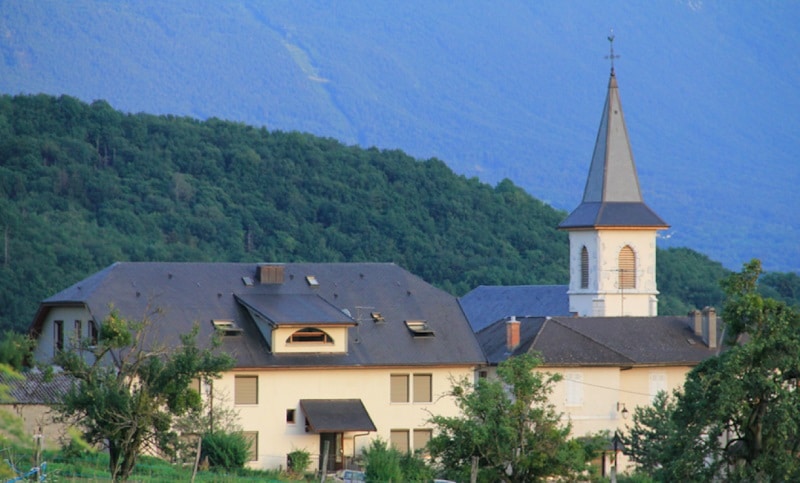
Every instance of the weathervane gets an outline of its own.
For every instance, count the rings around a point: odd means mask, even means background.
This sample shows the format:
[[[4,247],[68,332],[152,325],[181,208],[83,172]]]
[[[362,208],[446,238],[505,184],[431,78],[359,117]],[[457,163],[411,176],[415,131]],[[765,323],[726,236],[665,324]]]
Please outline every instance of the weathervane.
[[[615,38],[614,34],[613,29],[610,29],[610,34],[607,38],[610,43],[610,55],[605,56],[606,59],[610,59],[611,63],[611,75],[614,75],[614,59],[621,56],[614,54],[613,42]]]

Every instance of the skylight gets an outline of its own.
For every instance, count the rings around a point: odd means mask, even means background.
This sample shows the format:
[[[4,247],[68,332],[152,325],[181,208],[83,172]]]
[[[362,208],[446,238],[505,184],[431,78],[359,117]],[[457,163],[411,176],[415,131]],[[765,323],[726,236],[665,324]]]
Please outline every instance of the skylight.
[[[407,327],[415,338],[421,338],[434,337],[435,333],[432,328],[428,325],[427,321],[421,320],[406,320],[405,323]]]
[[[216,330],[222,332],[225,336],[233,335],[237,335],[241,333],[243,329],[235,324],[232,320],[226,320],[212,319],[212,324]]]
[[[316,277],[312,275],[309,275],[305,277],[307,282],[309,286],[319,286],[319,282],[316,278]]]

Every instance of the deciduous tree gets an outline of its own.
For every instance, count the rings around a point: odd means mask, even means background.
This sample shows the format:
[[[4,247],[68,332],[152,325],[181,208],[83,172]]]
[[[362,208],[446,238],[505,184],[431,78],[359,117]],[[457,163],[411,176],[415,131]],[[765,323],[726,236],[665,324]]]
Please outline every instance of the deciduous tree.
[[[200,394],[189,386],[194,378],[211,378],[232,367],[233,361],[228,355],[215,353],[213,344],[207,348],[198,348],[197,343],[198,328],[181,336],[181,343],[176,347],[154,347],[146,336],[152,324],[149,318],[139,322],[126,320],[113,311],[102,324],[97,344],[91,347],[86,340],[79,350],[63,351],[57,355],[56,362],[63,367],[65,373],[75,378],[75,382],[57,409],[63,419],[71,421],[84,427],[88,442],[107,445],[109,452],[109,469],[115,481],[125,481],[130,476],[139,455],[145,449],[170,450],[176,439],[172,424],[174,416],[201,409]]]
[[[479,469],[479,481],[506,482],[531,482],[544,480],[549,477],[573,475],[585,469],[585,454],[581,443],[569,438],[570,426],[561,422],[560,416],[549,401],[552,385],[561,378],[535,370],[541,361],[533,355],[520,355],[498,365],[498,379],[479,379],[474,385],[466,379],[454,382],[451,393],[462,413],[458,417],[432,416],[431,421],[439,431],[430,443],[430,454],[462,481],[470,476],[473,457],[477,458]]]
[[[758,290],[758,279],[761,272],[760,262],[755,260],[745,265],[742,272],[731,275],[723,284],[728,297],[723,310],[729,348],[719,356],[706,360],[689,373],[682,392],[677,393],[674,406],[666,405],[653,412],[649,409],[637,410],[634,416],[634,429],[641,425],[647,425],[653,433],[632,432],[630,436],[633,449],[637,448],[637,441],[647,440],[648,446],[640,445],[634,459],[660,480],[677,481],[792,481],[800,478],[800,392],[797,387],[800,376],[800,312],[779,301],[763,297]]]

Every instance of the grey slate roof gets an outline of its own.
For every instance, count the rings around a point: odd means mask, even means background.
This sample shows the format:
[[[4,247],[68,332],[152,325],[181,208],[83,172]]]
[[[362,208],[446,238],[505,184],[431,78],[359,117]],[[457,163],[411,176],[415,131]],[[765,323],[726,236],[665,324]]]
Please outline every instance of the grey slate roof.
[[[10,400],[0,402],[12,404],[24,404],[49,405],[63,400],[63,396],[69,389],[73,380],[62,374],[54,374],[50,380],[45,380],[43,373],[33,372],[24,372],[21,379],[12,378],[0,372],[0,385],[7,386]]]
[[[188,332],[196,321],[200,328],[200,340],[207,340],[213,332],[212,319],[230,320],[243,329],[241,335],[225,336],[222,348],[235,357],[239,368],[290,367],[412,366],[474,365],[486,361],[456,298],[392,263],[284,263],[285,276],[283,284],[244,284],[245,276],[257,281],[257,263],[196,263],[122,262],[113,264],[43,301],[31,327],[34,334],[39,331],[49,309],[54,306],[73,305],[86,306],[97,322],[102,322],[113,306],[125,317],[140,320],[147,317],[154,323],[150,343],[178,344],[179,334]],[[303,300],[314,300],[314,311],[323,311],[331,321],[357,325],[349,329],[348,354],[272,354],[263,335],[248,309],[237,298],[260,306],[261,310],[270,311],[265,305],[275,302],[286,310],[269,313],[287,313],[297,315]],[[404,320],[426,320],[436,337],[413,338]],[[381,313],[385,322],[375,323],[370,316],[372,311]],[[320,283],[312,287],[305,279],[313,275]]]
[[[623,366],[646,365],[694,365],[718,353],[720,348],[710,349],[694,334],[688,317],[668,316],[652,317],[534,317],[520,318],[520,345],[510,353],[506,346],[506,320],[500,320],[480,331],[477,335],[490,364],[496,364],[512,356],[532,351],[541,352],[546,366]],[[718,320],[718,327],[722,327],[722,321]]]
[[[300,405],[308,424],[307,431],[315,433],[333,433],[349,431],[377,431],[374,423],[360,399],[301,399]]]
[[[575,210],[558,226],[562,229],[570,229],[596,227],[643,227],[668,228],[667,224],[644,203],[641,193],[638,177],[626,127],[615,75],[612,71],[592,159],[581,205]]]
[[[479,331],[501,318],[513,316],[523,317],[528,316],[569,316],[568,285],[552,285],[486,286],[482,285],[469,292],[459,299],[462,308],[474,331]]]

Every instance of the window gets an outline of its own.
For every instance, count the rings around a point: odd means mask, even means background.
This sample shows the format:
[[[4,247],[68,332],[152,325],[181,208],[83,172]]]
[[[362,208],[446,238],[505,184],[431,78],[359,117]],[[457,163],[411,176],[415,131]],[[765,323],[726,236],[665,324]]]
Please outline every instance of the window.
[[[258,404],[258,376],[235,376],[234,401],[236,405],[253,404]]]
[[[406,320],[405,323],[414,338],[421,338],[434,337],[435,333],[425,320]]]
[[[414,374],[413,379],[414,384],[413,391],[413,402],[432,402],[432,375],[428,374]]]
[[[94,320],[88,320],[88,333],[91,345],[96,346],[98,342],[98,328]]]
[[[583,246],[581,250],[581,271],[580,288],[588,288],[589,282],[589,259],[587,247]]]
[[[424,450],[427,444],[432,438],[432,430],[428,429],[415,429],[413,432],[413,450]]]
[[[390,393],[391,391],[390,401],[394,403],[405,403],[409,402],[409,376],[405,374],[398,375],[394,374],[390,376],[391,384]]]
[[[579,406],[583,404],[583,380],[582,373],[576,372],[567,372],[564,378],[566,385],[566,406]]]
[[[55,320],[54,323],[54,346],[55,352],[61,352],[64,348],[64,326],[62,320]]]
[[[651,397],[651,402],[655,400],[656,395],[660,392],[664,392],[668,391],[666,373],[654,372],[649,375],[649,393]]]
[[[74,323],[74,334],[75,342],[78,347],[80,347],[81,342],[82,338],[82,321],[80,320],[75,320]]]
[[[313,328],[304,328],[295,332],[287,338],[286,343],[318,343],[333,344],[334,340],[325,332],[319,329]]]
[[[390,445],[402,453],[408,453],[410,449],[409,444],[409,430],[396,430],[394,429],[390,431]]]
[[[289,424],[295,424],[296,420],[296,410],[294,409],[287,409],[286,412],[286,423]]]
[[[249,445],[247,456],[249,461],[258,461],[258,431],[243,431],[243,435],[245,439]]]
[[[619,289],[636,289],[636,267],[635,254],[632,248],[628,244],[619,252]]]
[[[232,320],[226,320],[212,319],[212,324],[216,330],[226,336],[238,335],[242,333],[243,329],[235,324]]]

